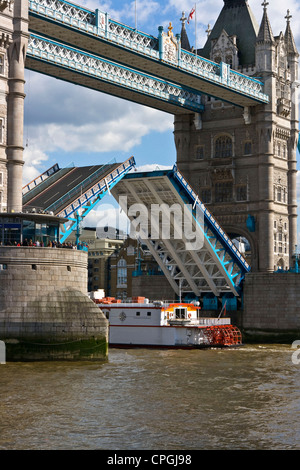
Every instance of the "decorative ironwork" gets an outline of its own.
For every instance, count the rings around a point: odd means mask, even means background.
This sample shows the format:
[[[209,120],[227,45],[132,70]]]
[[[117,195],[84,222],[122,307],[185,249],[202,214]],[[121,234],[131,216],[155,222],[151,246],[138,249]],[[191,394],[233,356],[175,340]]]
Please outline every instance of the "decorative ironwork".
[[[169,64],[177,69],[182,69],[194,75],[235,91],[241,94],[254,98],[259,101],[267,103],[269,100],[268,96],[263,92],[263,83],[258,80],[231,70],[227,63],[218,64],[190,52],[182,50],[177,53],[170,51],[170,38],[168,34],[169,43],[160,45],[160,39],[143,33],[113,20],[109,19],[108,15],[98,10],[92,11],[62,0],[29,0],[29,10],[32,15],[46,17],[68,26],[114,43],[125,48],[147,56],[157,60],[167,60]],[[162,37],[163,33],[159,35]]]
[[[54,11],[62,15],[71,17],[78,20],[86,22],[90,24],[95,24],[95,14],[91,11],[83,8],[74,4],[69,3],[59,0],[40,0],[36,1],[30,1],[30,8],[34,10],[38,8],[39,12],[48,15],[50,14],[50,10]]]
[[[27,56],[60,66],[66,67],[77,72],[87,74],[99,80],[103,80],[129,88],[134,91],[146,94],[162,100],[166,100],[195,111],[199,112],[203,110],[200,94],[171,83],[145,74],[114,63],[107,60],[63,45],[37,35],[31,34],[28,44]]]

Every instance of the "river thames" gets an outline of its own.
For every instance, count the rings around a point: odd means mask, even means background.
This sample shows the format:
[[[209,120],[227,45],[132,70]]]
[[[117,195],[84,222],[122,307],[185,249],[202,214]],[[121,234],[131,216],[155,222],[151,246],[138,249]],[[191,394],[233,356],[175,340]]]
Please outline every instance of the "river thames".
[[[140,349],[110,350],[108,361],[104,363],[71,362],[9,363],[0,365],[0,413],[1,419],[0,450],[189,450],[300,450],[300,364],[292,360],[293,350],[290,345],[247,345],[238,349],[226,350],[154,350]]]

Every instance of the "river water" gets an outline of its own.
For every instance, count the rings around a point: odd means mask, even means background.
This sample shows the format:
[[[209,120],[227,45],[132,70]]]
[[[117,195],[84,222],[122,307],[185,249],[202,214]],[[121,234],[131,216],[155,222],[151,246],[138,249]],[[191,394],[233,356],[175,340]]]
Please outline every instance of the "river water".
[[[62,362],[38,363],[8,363],[0,365],[0,450],[157,450],[285,450],[300,449],[300,365],[291,360],[293,351],[289,345],[250,345],[230,350],[152,350],[142,349],[110,350],[108,361],[100,364],[83,362],[69,363]]]

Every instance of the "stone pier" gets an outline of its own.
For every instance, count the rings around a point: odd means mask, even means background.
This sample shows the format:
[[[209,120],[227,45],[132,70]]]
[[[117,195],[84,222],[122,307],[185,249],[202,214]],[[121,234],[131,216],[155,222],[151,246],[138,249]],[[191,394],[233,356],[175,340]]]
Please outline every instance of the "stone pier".
[[[87,296],[87,253],[70,249],[27,247],[0,247],[0,339],[5,342],[7,360],[87,360],[107,360],[108,346],[108,323],[102,312]]]
[[[244,342],[280,342],[291,343],[296,340],[300,340],[300,274],[289,272],[284,272],[280,273],[257,273],[247,274],[244,283],[244,306],[242,327],[243,331]]]

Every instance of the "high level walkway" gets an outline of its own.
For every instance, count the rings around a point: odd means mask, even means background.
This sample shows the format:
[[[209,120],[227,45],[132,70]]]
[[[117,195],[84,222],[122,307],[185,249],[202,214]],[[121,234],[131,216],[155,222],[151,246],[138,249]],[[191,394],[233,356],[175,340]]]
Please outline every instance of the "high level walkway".
[[[112,190],[113,195],[134,225],[136,230],[132,235],[138,235],[146,245],[177,294],[191,294],[198,297],[207,292],[212,293],[216,296],[226,293],[230,293],[235,296],[239,296],[241,292],[242,282],[246,273],[250,271],[250,266],[224,231],[201,201],[197,195],[175,166],[170,170],[139,173],[134,172],[127,175]],[[160,212],[163,218],[160,224]],[[184,211],[189,210],[189,215]]]
[[[92,11],[62,0],[29,0],[29,30],[33,37],[38,36],[53,42],[62,44],[82,54],[89,54],[98,58],[104,58],[117,64],[123,70],[127,68],[134,69],[137,75],[129,77],[132,84],[140,80],[140,73],[166,81],[185,90],[193,90],[198,93],[204,93],[237,106],[245,107],[268,103],[269,99],[263,90],[264,84],[257,79],[244,75],[230,69],[229,65],[224,63],[218,64],[181,49],[179,35],[174,36],[171,30],[166,34],[160,26],[158,38],[141,32],[110,19],[108,14],[98,10]],[[43,68],[42,62],[37,61],[33,53],[29,50],[25,66],[44,73],[52,73]],[[62,54],[61,59],[61,67],[65,67]],[[69,78],[61,77],[72,81],[72,73]],[[32,44],[33,38],[28,43]]]
[[[201,94],[196,91],[141,72],[89,53],[82,51],[35,34],[31,34],[28,45],[26,59],[26,68],[76,84],[141,104],[173,114],[191,112],[201,113],[205,108],[201,103]]]

